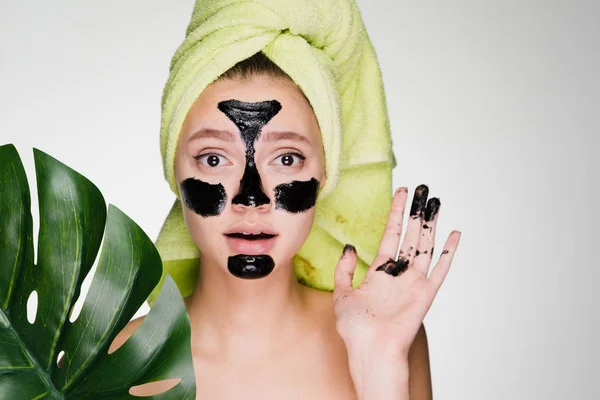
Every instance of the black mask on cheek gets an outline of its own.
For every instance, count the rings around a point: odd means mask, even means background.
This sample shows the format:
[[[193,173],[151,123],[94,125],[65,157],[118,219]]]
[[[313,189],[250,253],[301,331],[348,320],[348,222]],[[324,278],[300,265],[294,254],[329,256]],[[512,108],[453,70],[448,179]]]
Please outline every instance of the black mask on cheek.
[[[227,200],[227,196],[224,188],[222,184],[212,184],[193,178],[188,178],[181,182],[180,187],[181,196],[183,201],[187,206],[198,214],[204,217],[215,216],[221,214],[225,207]]]
[[[284,210],[291,213],[298,213],[303,212],[313,207],[316,203],[319,186],[319,181],[314,178],[308,181],[293,181],[289,183],[281,184],[274,188],[276,208]]]
[[[263,192],[261,179],[256,166],[254,157],[255,153],[254,145],[258,138],[262,129],[281,109],[281,104],[276,100],[257,102],[244,102],[236,100],[227,100],[219,103],[218,108],[240,129],[240,134],[246,145],[246,164],[244,174],[240,182],[240,188],[238,193],[232,200],[232,204],[240,204],[248,206],[258,206],[270,203],[269,197]]]

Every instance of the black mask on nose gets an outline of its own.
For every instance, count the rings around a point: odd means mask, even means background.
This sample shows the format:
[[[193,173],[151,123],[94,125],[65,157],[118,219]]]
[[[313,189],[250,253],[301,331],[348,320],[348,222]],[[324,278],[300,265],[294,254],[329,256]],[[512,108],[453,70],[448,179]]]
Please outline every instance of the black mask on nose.
[[[269,197],[263,192],[261,179],[254,160],[255,152],[254,144],[258,139],[262,129],[282,108],[281,104],[275,100],[256,102],[244,102],[237,100],[227,100],[219,103],[218,108],[240,129],[240,134],[246,145],[246,164],[244,173],[240,183],[239,191],[232,200],[232,204],[239,204],[256,207],[270,203]]]

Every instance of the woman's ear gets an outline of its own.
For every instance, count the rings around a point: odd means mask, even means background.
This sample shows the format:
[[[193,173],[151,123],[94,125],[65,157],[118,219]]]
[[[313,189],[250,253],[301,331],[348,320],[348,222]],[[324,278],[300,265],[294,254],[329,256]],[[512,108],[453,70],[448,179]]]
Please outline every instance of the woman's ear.
[[[322,181],[321,180],[319,189],[322,189],[324,186],[326,182],[327,178],[327,175],[325,170]]]

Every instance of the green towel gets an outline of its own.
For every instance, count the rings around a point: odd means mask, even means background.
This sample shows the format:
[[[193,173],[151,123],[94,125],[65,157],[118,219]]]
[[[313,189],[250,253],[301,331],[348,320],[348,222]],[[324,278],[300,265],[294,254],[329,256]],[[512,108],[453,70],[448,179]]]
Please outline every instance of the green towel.
[[[166,273],[173,277],[184,298],[193,292],[199,269],[199,251],[190,237],[183,219],[177,184],[174,177],[174,156],[179,133],[188,111],[204,89],[235,64],[261,51],[291,77],[311,103],[320,126],[325,153],[327,180],[319,195],[313,227],[306,242],[294,258],[295,271],[299,281],[311,287],[323,290],[333,290],[335,267],[345,244],[350,243],[356,247],[359,258],[354,280],[355,287],[360,283],[376,254],[389,212],[391,200],[391,170],[395,166],[384,89],[377,58],[355,0],[197,0],[184,42],[176,50],[171,63],[170,74],[163,93],[160,144],[165,177],[177,197],[157,238],[156,245],[163,260],[163,278],[148,300],[151,306],[156,299]]]

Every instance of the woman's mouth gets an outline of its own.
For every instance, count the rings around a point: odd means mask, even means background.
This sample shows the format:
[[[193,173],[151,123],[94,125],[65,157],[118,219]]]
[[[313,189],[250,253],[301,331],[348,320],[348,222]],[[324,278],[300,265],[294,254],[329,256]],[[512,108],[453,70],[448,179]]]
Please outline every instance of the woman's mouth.
[[[264,254],[271,250],[275,243],[276,235],[274,234],[260,233],[234,232],[236,233],[229,233],[225,234],[227,243],[231,250],[238,254],[255,255]]]

